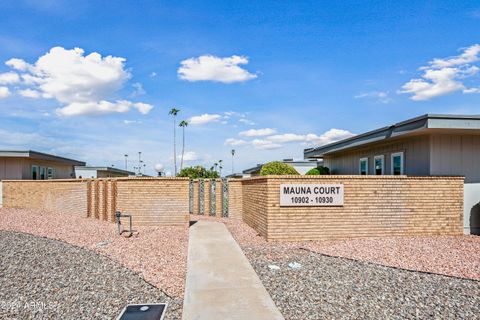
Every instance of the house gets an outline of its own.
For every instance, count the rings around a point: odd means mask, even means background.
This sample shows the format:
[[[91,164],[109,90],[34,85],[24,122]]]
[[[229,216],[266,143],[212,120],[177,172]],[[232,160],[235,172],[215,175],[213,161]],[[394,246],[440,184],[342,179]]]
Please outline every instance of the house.
[[[428,176],[465,176],[464,201],[464,225],[465,233],[480,234],[480,115],[447,115],[427,114],[320,147],[305,149],[304,154],[305,159],[316,159],[323,158],[325,166],[329,168],[332,174],[347,175],[405,175]]]
[[[75,166],[75,174],[77,178],[101,178],[118,177],[122,177],[135,176],[135,173],[130,171],[120,169],[112,167],[105,167],[83,166]]]
[[[74,178],[75,176],[74,166],[84,166],[85,162],[75,160],[35,151],[12,151],[0,150],[0,180],[4,180],[8,179],[13,180],[26,180],[30,179],[34,180],[57,179],[65,179]]]
[[[305,175],[309,170],[317,167],[322,165],[322,160],[320,159],[303,160],[283,159],[281,162],[291,165],[295,170],[302,175]],[[257,164],[256,166],[242,171],[244,178],[248,177],[252,177],[260,175],[260,170],[264,164]]]

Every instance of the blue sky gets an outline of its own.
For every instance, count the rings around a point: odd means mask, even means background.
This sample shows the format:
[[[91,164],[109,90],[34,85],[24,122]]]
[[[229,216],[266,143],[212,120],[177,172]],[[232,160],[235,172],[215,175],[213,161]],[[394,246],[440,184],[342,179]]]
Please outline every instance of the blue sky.
[[[187,165],[202,164],[209,166],[220,158],[225,161],[224,172],[231,172],[231,148],[236,149],[235,166],[237,171],[264,161],[301,156],[304,148],[329,142],[427,113],[455,113],[480,114],[480,2],[424,1],[413,2],[335,1],[178,1],[106,2],[50,1],[7,1],[0,4],[0,149],[32,149],[84,160],[93,165],[113,165],[124,168],[124,153],[130,155],[129,170],[134,166],[138,151],[142,151],[148,174],[154,174],[153,166],[159,162],[172,172],[172,119],[167,113],[172,106],[181,109],[177,119],[191,122],[186,131]],[[181,151],[181,138],[176,148]]]

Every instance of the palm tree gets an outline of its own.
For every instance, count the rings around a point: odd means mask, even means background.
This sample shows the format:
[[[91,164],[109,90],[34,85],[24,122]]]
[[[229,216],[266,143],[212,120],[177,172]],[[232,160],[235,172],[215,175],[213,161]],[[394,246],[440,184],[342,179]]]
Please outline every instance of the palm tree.
[[[222,167],[223,160],[220,160],[218,161],[219,165],[219,174],[221,178],[222,173],[223,165]]]
[[[181,157],[180,172],[182,171],[183,167],[184,156],[185,146],[185,127],[189,126],[188,125],[188,122],[184,120],[180,122],[179,127],[183,128],[182,129],[182,153]]]
[[[176,117],[178,113],[181,110],[174,108],[173,108],[169,111],[169,115],[172,115],[173,117],[173,124],[174,132],[173,130],[174,138],[174,168],[175,176],[177,175],[177,171],[176,154]]]

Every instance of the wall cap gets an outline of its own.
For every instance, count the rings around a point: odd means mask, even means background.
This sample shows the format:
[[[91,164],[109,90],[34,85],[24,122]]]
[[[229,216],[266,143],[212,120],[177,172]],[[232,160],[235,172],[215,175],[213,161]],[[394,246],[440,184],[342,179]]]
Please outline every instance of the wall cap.
[[[318,175],[314,176],[290,175],[270,175],[266,176],[252,177],[240,179],[234,179],[236,180],[247,181],[270,180],[292,179],[297,180],[330,180],[347,179],[370,180],[462,180],[462,181],[466,178],[463,176],[411,176],[403,175],[399,176],[387,175],[334,175]]]
[[[91,182],[98,181],[144,181],[142,180],[149,181],[176,181],[174,180],[183,181],[189,181],[189,178],[171,177],[131,177],[133,178],[125,177],[110,177],[108,178],[93,178],[71,179],[58,179],[36,180],[27,179],[11,180],[0,180],[0,181],[5,182],[12,182],[16,183],[27,182],[45,183],[64,182],[88,182],[93,181]]]

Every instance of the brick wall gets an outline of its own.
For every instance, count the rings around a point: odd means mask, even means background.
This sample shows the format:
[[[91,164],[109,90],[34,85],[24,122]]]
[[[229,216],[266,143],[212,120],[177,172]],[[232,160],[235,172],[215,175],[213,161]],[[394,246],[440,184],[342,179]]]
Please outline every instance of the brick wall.
[[[228,195],[229,217],[231,218],[238,219],[242,219],[243,211],[243,196],[242,183],[242,179],[229,179],[228,184]]]
[[[10,208],[24,208],[39,209],[53,211],[60,211],[69,214],[82,216],[86,216],[88,211],[87,204],[87,181],[83,180],[52,180],[30,181],[23,180],[13,181],[9,181],[3,180],[3,207]]]
[[[243,184],[243,220],[270,241],[335,239],[361,237],[407,235],[462,235],[463,211],[463,177],[346,176],[301,177],[295,176],[271,176],[258,178],[244,179]],[[281,183],[323,184],[340,183],[344,185],[344,207],[280,207],[280,187]]]
[[[163,225],[174,225],[185,224],[189,221],[188,210],[188,194],[189,180],[185,178],[112,178],[110,179],[59,180],[29,181],[25,180],[9,181],[3,181],[3,206],[8,207],[42,209],[70,214],[74,214],[113,222],[115,218],[114,214],[117,210],[131,214],[134,226],[146,225],[150,226]]]
[[[133,215],[133,225],[139,225],[153,226],[160,225],[178,225],[187,223],[189,220],[189,182],[188,178],[162,178],[158,179],[115,179],[117,192],[116,203],[116,209]]]

